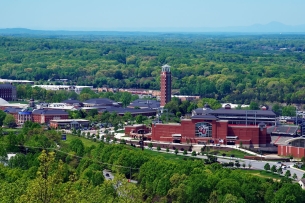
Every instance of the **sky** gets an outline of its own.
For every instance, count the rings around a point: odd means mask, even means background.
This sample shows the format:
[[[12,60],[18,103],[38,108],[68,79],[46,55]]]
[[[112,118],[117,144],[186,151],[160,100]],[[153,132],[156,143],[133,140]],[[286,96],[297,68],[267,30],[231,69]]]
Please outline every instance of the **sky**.
[[[161,28],[191,28],[212,27],[249,26],[255,24],[267,24],[274,21],[283,23],[289,25],[298,25],[305,24],[305,0],[0,0],[0,28],[22,28],[46,30],[83,30],[87,31],[92,30],[108,30],[113,31],[118,30],[129,30]]]

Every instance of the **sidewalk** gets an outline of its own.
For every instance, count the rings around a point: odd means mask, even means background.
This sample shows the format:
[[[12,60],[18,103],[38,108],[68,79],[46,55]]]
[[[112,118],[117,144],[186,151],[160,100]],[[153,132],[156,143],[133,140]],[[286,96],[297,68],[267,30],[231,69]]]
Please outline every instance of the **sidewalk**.
[[[213,145],[209,144],[211,145],[205,145],[210,147],[212,146],[215,147],[223,147],[230,148],[242,151],[255,156],[261,157],[265,157],[265,156],[251,151],[241,148],[235,145],[223,145],[217,146]],[[196,146],[201,148],[201,147],[205,146],[203,145],[193,145],[194,149]]]

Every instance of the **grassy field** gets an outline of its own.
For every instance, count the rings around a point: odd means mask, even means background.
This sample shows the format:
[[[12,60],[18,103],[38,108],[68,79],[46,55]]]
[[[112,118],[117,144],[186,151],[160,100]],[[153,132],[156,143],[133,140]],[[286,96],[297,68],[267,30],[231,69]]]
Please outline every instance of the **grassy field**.
[[[23,130],[19,128],[3,128],[3,131],[6,132],[20,132]]]
[[[98,144],[98,142],[93,142],[95,141],[91,140],[81,137],[76,136],[69,134],[67,134],[66,139],[68,140],[64,141],[68,144],[74,139],[80,139],[83,143],[85,146],[85,147],[89,147],[93,145],[97,146]]]
[[[209,152],[210,154],[214,154],[220,156],[222,156],[223,153],[227,154],[224,156],[227,157],[231,157],[231,155],[235,155],[233,156],[239,158],[244,158],[244,156],[250,155],[250,156],[252,155],[245,152],[238,150],[234,149],[230,150],[214,150],[211,148]]]
[[[174,160],[180,160],[191,159],[195,158],[196,160],[196,157],[194,157],[184,156],[182,151],[179,151],[178,155],[175,154],[171,151],[167,153],[162,152],[158,152],[156,149],[152,150],[148,149],[144,149],[144,153],[148,154],[150,156],[161,156],[165,158],[165,159]],[[132,148],[138,151],[142,151],[142,149],[138,148]],[[191,152],[188,152],[188,154],[191,154]]]
[[[240,173],[243,173],[250,174],[264,178],[270,178],[274,180],[279,181],[284,177],[282,176],[281,176],[276,173],[269,172],[260,170],[239,170]]]

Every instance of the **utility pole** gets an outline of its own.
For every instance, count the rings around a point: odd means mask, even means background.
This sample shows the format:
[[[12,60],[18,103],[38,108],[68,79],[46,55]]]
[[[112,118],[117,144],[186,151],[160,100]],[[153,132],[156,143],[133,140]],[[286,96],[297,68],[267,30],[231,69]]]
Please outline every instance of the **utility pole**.
[[[248,111],[246,109],[246,127],[247,125],[247,113]]]

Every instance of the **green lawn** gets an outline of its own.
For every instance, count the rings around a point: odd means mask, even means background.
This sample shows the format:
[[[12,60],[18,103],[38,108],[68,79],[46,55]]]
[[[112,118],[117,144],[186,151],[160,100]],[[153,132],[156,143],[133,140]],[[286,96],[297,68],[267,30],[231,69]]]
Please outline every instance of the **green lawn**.
[[[155,148],[154,150],[144,149],[144,153],[148,154],[150,156],[161,156],[165,158],[166,159],[175,160],[179,160],[195,158],[197,157],[194,157],[184,156],[182,151],[179,151],[178,155],[175,154],[171,151],[167,153],[162,152],[158,152]],[[132,148],[138,151],[142,151],[142,149],[138,148]],[[191,154],[191,152],[188,152],[188,154]]]
[[[229,150],[213,150],[213,148],[210,148],[210,149],[209,153],[212,154],[219,155],[217,156],[222,156],[223,152],[224,153],[227,155],[224,157],[231,157],[232,153],[234,156],[235,157],[240,158],[244,158],[244,156],[250,155],[250,156],[252,155],[245,152],[235,149]]]
[[[63,142],[66,142],[68,145],[72,140],[73,139],[80,139],[83,143],[85,146],[85,147],[89,147],[93,145],[97,146],[99,143],[97,142],[93,142],[95,141],[91,140],[81,137],[76,136],[69,134],[67,134],[66,138],[67,140]]]
[[[22,130],[23,129],[17,128],[18,129],[14,128],[3,128],[3,131],[6,132],[21,132]]]
[[[239,170],[240,173],[252,174],[253,175],[265,178],[270,178],[274,180],[280,181],[280,180],[285,177],[283,176],[278,175],[280,174],[269,172],[271,171],[266,172],[268,171],[258,170]]]
[[[9,101],[9,104],[17,104],[15,103],[19,104],[17,103],[23,104],[27,104],[30,102],[26,101]]]

